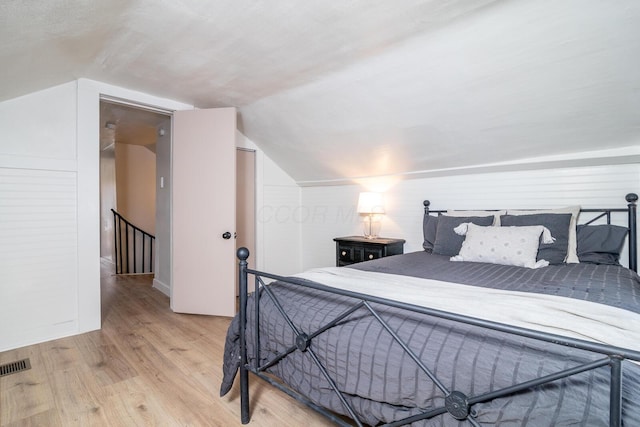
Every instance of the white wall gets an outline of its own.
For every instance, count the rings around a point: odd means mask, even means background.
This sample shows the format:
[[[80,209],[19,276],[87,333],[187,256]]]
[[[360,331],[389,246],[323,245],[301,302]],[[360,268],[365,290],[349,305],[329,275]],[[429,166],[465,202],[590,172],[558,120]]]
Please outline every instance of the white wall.
[[[100,151],[100,208],[101,214],[100,233],[101,257],[114,262],[114,218],[111,209],[117,210],[116,195],[116,173],[115,150],[115,144],[112,136],[112,143]],[[113,130],[111,134],[113,137]]]
[[[75,82],[71,82],[0,103],[0,126],[2,130],[0,150],[0,160],[4,166],[14,167],[75,170],[76,164],[76,130],[75,126],[76,104],[75,94],[76,86]]]
[[[138,145],[115,143],[116,180],[116,192],[118,212],[133,224],[151,235],[155,234],[156,188],[156,154],[144,146]]]
[[[335,244],[332,237],[361,234],[362,228],[360,218],[355,212],[359,192],[366,190],[384,190],[386,213],[383,220],[381,233],[382,237],[396,237],[406,239],[405,252],[422,250],[422,201],[429,198],[432,209],[551,208],[576,204],[590,208],[611,207],[626,207],[625,194],[632,192],[640,193],[640,165],[636,164],[611,165],[478,174],[443,177],[397,180],[391,177],[365,181],[358,185],[302,187],[302,208],[310,214],[302,221],[302,269],[335,265]],[[622,225],[626,225],[626,217],[618,216],[616,221]],[[622,258],[626,265],[626,253]]]
[[[169,296],[171,291],[170,287],[171,279],[171,249],[172,245],[171,238],[171,187],[172,183],[171,164],[171,117],[167,116],[160,127],[165,132],[159,132],[156,144],[156,198],[157,202],[156,207],[156,227],[155,234],[156,238],[155,259],[155,273],[153,283],[153,287],[159,290]]]
[[[78,330],[78,267],[76,117],[76,82],[71,82],[0,103],[0,245],[0,351],[71,334]]]
[[[255,268],[277,274],[285,275],[299,272],[302,266],[300,204],[301,189],[292,178],[288,175],[249,139],[239,131],[235,140],[238,147],[256,150],[256,254],[251,254],[249,260],[249,267]]]

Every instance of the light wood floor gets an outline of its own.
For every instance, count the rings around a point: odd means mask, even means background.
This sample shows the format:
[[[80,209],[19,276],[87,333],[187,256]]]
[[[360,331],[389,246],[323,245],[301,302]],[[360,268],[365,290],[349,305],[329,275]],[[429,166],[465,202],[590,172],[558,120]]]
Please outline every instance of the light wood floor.
[[[102,280],[102,330],[0,353],[0,365],[29,357],[33,369],[0,378],[0,426],[239,426],[239,391],[237,383],[227,397],[219,398],[224,337],[230,318],[175,314],[169,308],[169,299],[158,291],[151,288],[151,278],[144,276],[116,277],[103,267]],[[326,426],[331,424],[325,419],[254,377],[251,386],[252,426]]]

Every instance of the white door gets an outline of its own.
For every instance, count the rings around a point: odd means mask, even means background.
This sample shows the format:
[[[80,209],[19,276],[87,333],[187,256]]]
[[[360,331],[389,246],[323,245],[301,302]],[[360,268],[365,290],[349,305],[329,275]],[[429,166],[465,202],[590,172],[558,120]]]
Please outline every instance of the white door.
[[[178,111],[173,115],[172,196],[172,255],[173,277],[171,289],[171,307],[174,312],[227,316],[235,315],[235,277],[236,271],[234,234],[235,230],[235,165],[236,108],[219,108],[202,110]]]

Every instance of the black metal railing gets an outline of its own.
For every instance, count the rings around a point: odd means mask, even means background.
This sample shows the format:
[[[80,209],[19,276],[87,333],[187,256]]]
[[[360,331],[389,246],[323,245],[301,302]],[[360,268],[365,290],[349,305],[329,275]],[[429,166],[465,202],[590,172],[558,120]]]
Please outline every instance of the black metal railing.
[[[154,272],[154,254],[153,250],[155,241],[155,237],[134,225],[113,209],[112,210],[114,217],[114,248],[115,252],[114,257],[116,274],[150,274]]]

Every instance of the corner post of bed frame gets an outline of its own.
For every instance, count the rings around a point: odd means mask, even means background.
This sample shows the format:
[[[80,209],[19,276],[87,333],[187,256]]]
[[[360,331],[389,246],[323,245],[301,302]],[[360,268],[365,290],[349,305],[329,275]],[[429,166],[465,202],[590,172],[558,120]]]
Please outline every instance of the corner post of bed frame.
[[[247,295],[248,290],[247,283],[248,282],[247,271],[249,252],[248,248],[242,247],[237,250],[237,256],[239,260],[239,294],[240,298],[239,307],[240,335],[240,387],[241,409],[241,420],[242,424],[246,424],[250,421],[248,371],[246,366],[247,362],[246,333],[246,317]]]
[[[430,202],[429,200],[424,200],[423,202],[424,208],[424,212],[425,214],[429,214],[429,210]]]
[[[636,272],[638,271],[637,266],[637,226],[636,222],[637,214],[637,205],[638,195],[634,193],[628,193],[625,198],[628,203],[628,208],[629,242],[629,268]]]
[[[611,376],[610,383],[610,427],[620,427],[622,418],[622,358],[618,356],[611,356],[610,361]]]

